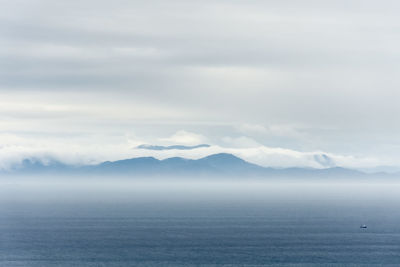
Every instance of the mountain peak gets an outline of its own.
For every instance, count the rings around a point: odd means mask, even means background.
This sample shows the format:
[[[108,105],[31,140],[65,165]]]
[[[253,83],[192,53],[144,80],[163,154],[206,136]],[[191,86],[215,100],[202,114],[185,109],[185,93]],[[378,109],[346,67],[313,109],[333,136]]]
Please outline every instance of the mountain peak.
[[[244,160],[232,154],[228,153],[220,153],[216,154],[213,154],[200,159],[201,160],[209,160],[226,161],[232,161],[241,162],[245,162]]]

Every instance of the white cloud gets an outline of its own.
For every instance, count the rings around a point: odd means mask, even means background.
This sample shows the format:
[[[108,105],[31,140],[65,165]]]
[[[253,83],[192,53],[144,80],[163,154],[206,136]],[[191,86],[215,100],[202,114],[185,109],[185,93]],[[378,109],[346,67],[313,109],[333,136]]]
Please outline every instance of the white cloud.
[[[139,138],[134,135],[116,136],[111,143],[109,137],[100,135],[94,136],[79,136],[67,139],[50,137],[43,137],[30,138],[22,135],[0,134],[0,169],[6,169],[20,162],[26,158],[36,158],[45,162],[51,159],[57,160],[69,164],[93,164],[109,160],[117,160],[136,157],[151,156],[161,159],[173,157],[181,157],[195,159],[218,153],[231,153],[248,161],[262,166],[279,168],[288,167],[307,167],[320,168],[329,167],[315,157],[327,157],[338,166],[353,168],[367,168],[387,164],[394,163],[396,159],[390,159],[383,162],[377,158],[347,156],[319,151],[304,152],[288,149],[268,147],[257,143],[251,139],[243,137],[235,138],[226,138],[225,146],[214,145],[190,150],[168,150],[158,151],[138,149],[134,148],[139,144],[148,143],[153,140]],[[198,144],[205,140],[202,135],[184,131],[179,131],[170,138],[166,138],[168,142],[180,141],[180,144]]]
[[[172,136],[171,136],[167,138],[159,138],[160,141],[169,144],[194,145],[196,145],[206,143],[206,137],[202,136],[202,135],[182,130],[175,132]]]
[[[245,148],[253,147],[257,147],[261,145],[260,144],[254,140],[248,137],[244,136],[234,138],[227,136],[222,138],[222,143],[224,147]]]
[[[290,124],[273,124],[265,126],[260,124],[251,124],[245,123],[236,126],[236,128],[239,132],[250,135],[276,136],[283,137],[299,138],[303,138],[307,136],[305,132],[301,130],[307,127],[298,125]]]

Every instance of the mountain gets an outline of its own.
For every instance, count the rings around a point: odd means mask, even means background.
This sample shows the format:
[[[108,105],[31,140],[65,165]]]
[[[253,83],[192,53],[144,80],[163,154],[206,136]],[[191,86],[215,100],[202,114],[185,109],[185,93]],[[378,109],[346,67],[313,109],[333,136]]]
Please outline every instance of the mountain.
[[[27,174],[35,174],[48,173],[50,172],[57,173],[69,172],[74,168],[70,166],[55,160],[49,160],[45,162],[43,162],[37,159],[31,158],[29,159],[25,159],[22,161],[20,165],[14,166],[15,167],[8,171],[12,173]]]
[[[136,147],[136,148],[140,149],[153,150],[161,151],[162,150],[190,150],[200,148],[207,148],[211,146],[207,144],[203,144],[192,146],[177,145],[165,146],[161,146],[153,145],[143,144]]]
[[[264,168],[254,164],[245,161],[231,154],[222,153],[212,155],[196,160],[188,159],[179,157],[175,157],[162,160],[158,160],[152,157],[148,157],[136,158],[111,162],[105,162],[98,165],[86,168],[88,172],[99,174],[127,174],[150,175],[203,175],[212,174],[221,175],[244,174],[254,174],[257,172],[262,172]]]
[[[359,170],[366,173],[380,173],[399,174],[400,172],[400,167],[398,166],[388,166],[382,165],[384,166],[379,166],[367,168],[360,168]]]
[[[323,169],[301,168],[288,168],[280,169],[263,167],[248,162],[231,154],[223,153],[219,153],[195,160],[177,157],[161,160],[151,157],[143,157],[114,161],[108,161],[97,165],[75,166],[66,165],[57,161],[52,160],[44,163],[38,160],[32,159],[25,160],[18,166],[10,170],[7,174],[17,174],[26,175],[30,174],[79,175],[112,175],[135,176],[216,176],[243,177],[336,177],[363,177],[367,174],[354,170],[337,167]]]

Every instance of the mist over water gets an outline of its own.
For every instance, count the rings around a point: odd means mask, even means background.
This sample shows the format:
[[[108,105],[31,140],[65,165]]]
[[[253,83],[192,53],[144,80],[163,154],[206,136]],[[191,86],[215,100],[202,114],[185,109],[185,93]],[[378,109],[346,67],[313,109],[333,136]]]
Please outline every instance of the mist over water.
[[[125,203],[129,204],[144,203],[198,204],[208,204],[213,205],[227,203],[258,204],[264,206],[277,205],[314,206],[333,205],[342,206],[364,205],[368,207],[390,203],[396,203],[400,198],[400,182],[393,180],[380,180],[342,179],[338,181],[331,179],[242,179],[220,179],[216,177],[207,179],[179,179],[168,177],[156,179],[152,178],[133,179],[117,177],[48,177],[44,178],[32,177],[15,177],[0,180],[0,198],[3,204],[24,203],[38,205],[46,203],[56,204],[94,204],[98,203],[109,204]]]
[[[296,266],[352,266],[395,265],[400,262],[400,216],[397,211],[400,198],[400,183],[395,181],[361,180],[336,181],[326,180],[246,180],[209,178],[205,180],[164,178],[160,179],[130,179],[114,177],[88,178],[49,177],[45,178],[19,177],[12,180],[2,178],[0,189],[0,266],[70,266],[76,264],[83,266],[201,266],[228,265],[251,266],[257,265]],[[366,224],[368,229],[360,229],[360,224]]]

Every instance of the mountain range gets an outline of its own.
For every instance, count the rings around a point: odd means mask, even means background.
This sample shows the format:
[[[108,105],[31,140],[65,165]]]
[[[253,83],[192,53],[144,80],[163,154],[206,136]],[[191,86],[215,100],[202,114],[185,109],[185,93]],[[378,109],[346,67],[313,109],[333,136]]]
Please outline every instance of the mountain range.
[[[86,175],[111,175],[136,176],[227,176],[231,177],[235,176],[242,177],[362,177],[368,174],[355,170],[338,167],[334,167],[322,169],[304,168],[269,168],[250,163],[242,159],[231,154],[223,153],[211,155],[200,159],[188,159],[179,157],[175,157],[159,160],[153,157],[143,157],[114,161],[108,161],[95,165],[74,166],[65,164],[55,160],[44,163],[36,159],[26,159],[19,165],[7,171],[2,174],[19,174],[23,175],[36,174]]]

